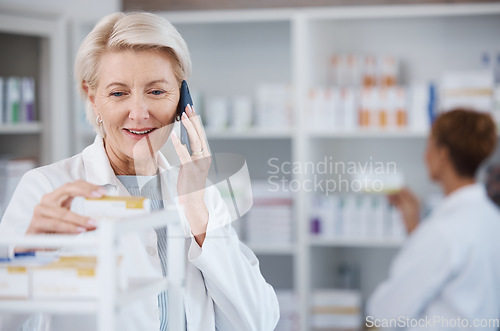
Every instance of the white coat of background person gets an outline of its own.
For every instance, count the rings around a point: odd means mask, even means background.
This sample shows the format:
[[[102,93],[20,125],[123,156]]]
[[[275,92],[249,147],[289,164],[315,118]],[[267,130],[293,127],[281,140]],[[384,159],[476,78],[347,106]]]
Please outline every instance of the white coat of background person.
[[[489,199],[482,184],[475,182],[475,175],[480,165],[494,150],[497,142],[496,125],[488,114],[462,109],[457,109],[440,115],[433,124],[425,155],[427,169],[431,179],[440,185],[445,196],[443,200],[428,217],[419,224],[419,202],[407,188],[389,198],[401,212],[410,236],[393,262],[387,280],[380,284],[367,303],[367,324],[383,326],[388,329],[427,330],[497,330],[500,316],[500,216],[497,208]]]
[[[87,118],[94,126],[98,135],[95,142],[78,155],[28,172],[21,180],[0,223],[0,235],[46,233],[89,234],[98,228],[96,221],[75,213],[69,209],[74,196],[99,197],[105,195],[130,195],[119,176],[154,176],[159,169],[168,170],[170,166],[159,150],[170,136],[182,165],[175,177],[178,203],[184,207],[183,219],[191,235],[187,239],[185,301],[187,329],[198,331],[214,330],[229,331],[237,330],[260,331],[273,330],[279,318],[279,308],[275,292],[261,274],[258,261],[253,252],[240,241],[230,223],[230,215],[218,191],[213,186],[204,190],[211,161],[201,124],[192,107],[186,107],[186,114],[181,119],[187,130],[193,154],[189,154],[174,132],[170,133],[176,118],[181,82],[189,77],[191,70],[191,61],[185,41],[168,21],[154,14],[133,12],[108,15],[101,20],[84,40],[77,55],[75,73],[78,87],[87,101]],[[144,302],[127,309],[121,330],[159,330],[158,303]],[[64,331],[70,322],[73,330],[87,329],[73,318],[53,319],[54,331],[58,323]],[[152,229],[141,247],[136,248],[146,257],[146,246],[156,245],[156,233]],[[160,260],[157,255],[150,265],[158,276],[162,275]],[[151,155],[151,145],[154,150],[154,161]],[[145,136],[151,143],[148,147]]]

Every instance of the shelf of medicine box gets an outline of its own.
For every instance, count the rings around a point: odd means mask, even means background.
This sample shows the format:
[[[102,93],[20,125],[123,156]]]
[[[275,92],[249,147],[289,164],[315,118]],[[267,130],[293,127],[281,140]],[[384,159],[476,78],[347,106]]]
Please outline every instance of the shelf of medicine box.
[[[14,245],[26,248],[38,248],[42,247],[47,248],[74,247],[94,247],[99,244],[100,239],[96,236],[63,235],[53,234],[45,235],[29,235],[7,236],[0,236],[0,245],[6,245],[10,246]],[[117,224],[115,230],[117,236],[130,232],[139,231],[143,229],[163,227],[179,217],[176,207],[167,207],[162,211],[153,213],[142,216],[138,220],[137,217],[116,219],[106,218],[100,219],[99,222],[109,222]]]
[[[9,134],[9,135],[16,134],[38,134],[42,132],[42,124],[39,122],[26,122],[26,123],[4,124],[0,124],[0,135],[4,135]]]
[[[369,128],[365,129],[344,130],[328,129],[311,130],[307,131],[310,138],[324,139],[333,138],[358,138],[362,139],[369,138],[424,138],[428,137],[428,131],[420,130],[415,130],[403,128],[399,129],[391,129]]]
[[[310,246],[319,247],[354,247],[377,248],[400,248],[406,240],[403,238],[329,238],[310,236],[309,241]]]
[[[90,314],[98,312],[99,308],[99,301],[90,299],[65,299],[61,300],[53,299],[28,299],[18,300],[2,299],[0,302],[0,311],[4,313],[25,313],[38,312],[64,314]],[[131,279],[132,284],[126,290],[117,292],[116,307],[118,310],[131,302],[142,298],[149,294],[156,294],[168,288],[168,279],[164,278],[165,279],[145,280],[138,281]]]
[[[293,135],[293,128],[257,128],[253,127],[248,129],[224,129],[217,130],[209,129],[205,129],[206,134],[208,139],[218,139],[222,140],[237,139],[290,139]]]
[[[296,248],[293,243],[287,244],[264,244],[246,243],[252,250],[255,254],[260,255],[292,255],[296,253]]]
[[[9,246],[17,245],[27,248],[93,247],[98,247],[98,264],[96,268],[107,269],[97,274],[98,282],[103,283],[102,277],[109,278],[109,273],[112,269],[113,254],[106,251],[117,245],[117,237],[123,234],[157,227],[169,226],[170,238],[179,239],[179,247],[184,247],[184,233],[181,225],[178,220],[178,209],[173,206],[167,206],[163,211],[145,215],[139,218],[135,217],[118,219],[104,218],[99,220],[100,236],[78,236],[53,234],[49,235],[0,236],[0,245]],[[102,309],[104,300],[109,304],[109,297],[103,300],[101,291],[99,296],[94,299],[56,300],[14,300],[4,299],[0,300],[0,312],[22,312],[83,313],[99,313]],[[175,278],[175,283],[172,283],[172,278],[159,278],[154,280],[134,282],[128,282],[131,286],[122,292],[115,290],[112,312],[132,301],[143,297],[149,293],[157,293],[166,288],[178,299],[183,296],[179,291],[179,273]],[[168,259],[170,263],[182,263],[182,256],[178,256],[170,249]],[[109,329],[109,319],[105,319],[104,326],[98,329],[102,331]],[[105,290],[111,290],[107,285],[115,283],[117,280],[107,279]],[[176,309],[174,315],[178,316],[182,309]],[[176,268],[169,268],[170,271]]]

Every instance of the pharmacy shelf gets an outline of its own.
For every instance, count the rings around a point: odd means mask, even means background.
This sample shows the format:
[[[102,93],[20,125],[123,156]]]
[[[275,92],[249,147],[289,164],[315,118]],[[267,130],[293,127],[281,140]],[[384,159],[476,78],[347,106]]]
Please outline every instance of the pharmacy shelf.
[[[16,10],[15,6],[10,9],[0,10],[0,33],[10,35],[17,35],[20,39],[29,38],[36,44],[37,52],[30,52],[28,57],[24,55],[23,46],[14,43],[8,56],[8,61],[3,64],[3,72],[10,72],[9,75],[22,76],[24,72],[29,72],[25,75],[36,77],[36,112],[41,122],[34,123],[0,124],[0,135],[25,135],[27,139],[17,139],[3,145],[3,153],[38,159],[41,165],[57,161],[70,156],[70,115],[68,110],[69,100],[68,68],[67,61],[67,19],[59,15],[28,13],[22,10]],[[31,148],[30,154],[24,153]]]
[[[87,314],[96,313],[98,310],[98,302],[94,300],[8,300],[2,299],[0,302],[0,311],[3,313],[30,313],[35,312],[65,314]]]
[[[73,247],[95,247],[98,243],[98,238],[95,236],[84,236],[64,235],[48,234],[46,235],[32,235],[18,236],[0,237],[0,245],[14,245],[25,248],[41,248],[39,247],[48,248]]]
[[[309,240],[311,246],[318,247],[353,247],[376,248],[399,248],[404,244],[404,239],[386,239],[382,238],[378,239],[369,238],[371,239],[353,238],[324,238],[311,236]]]
[[[109,218],[100,218],[98,228],[95,232],[79,236],[55,235],[0,236],[0,245],[28,247],[41,247],[50,248],[82,246],[96,248],[97,264],[96,283],[98,287],[98,295],[93,299],[81,299],[65,300],[53,299],[49,300],[33,299],[22,300],[0,299],[0,313],[49,312],[55,314],[77,313],[82,314],[97,314],[98,331],[113,331],[117,329],[116,312],[122,307],[149,294],[156,294],[168,288],[173,303],[169,307],[169,323],[175,325],[173,329],[183,329],[185,325],[184,312],[183,289],[185,276],[184,269],[178,267],[184,264],[185,254],[185,238],[177,208],[168,205],[163,211],[144,215],[143,217],[113,219]],[[169,237],[167,246],[169,278],[143,279],[129,279],[127,288],[121,291],[117,290],[118,270],[116,259],[118,255],[119,236],[128,233],[135,233],[140,230],[163,227],[168,225]]]
[[[364,129],[360,130],[343,131],[329,130],[312,130],[308,132],[309,137],[318,139],[339,138],[359,139],[376,138],[388,138],[392,139],[403,138],[425,138],[429,135],[427,131],[420,131],[401,129],[402,130],[390,129],[385,130],[375,129]]]
[[[39,122],[32,122],[28,123],[6,124],[1,124],[0,127],[0,135],[9,134],[9,135],[16,134],[38,134],[42,132],[42,124]]]
[[[99,307],[99,300],[87,299],[66,299],[62,300],[52,299],[11,300],[3,298],[0,302],[0,311],[8,313],[23,313],[38,312],[64,314],[92,314],[97,312]],[[166,278],[157,280],[132,280],[130,286],[124,291],[117,292],[117,309],[142,298],[151,293],[158,293],[168,288],[168,281]]]
[[[249,243],[248,245],[256,255],[292,255],[296,253],[296,248],[297,247],[292,244],[283,245],[265,244],[255,244]]]
[[[254,128],[246,130],[206,130],[206,134],[208,139],[219,139],[223,140],[242,139],[247,139],[251,140],[260,139],[289,139],[293,137],[293,129],[288,129],[260,128],[262,129]]]
[[[294,88],[292,99],[295,128],[288,130],[258,130],[254,128],[244,131],[206,131],[208,139],[224,146],[240,143],[247,148],[253,148],[258,171],[265,171],[267,159],[260,161],[262,144],[280,146],[288,138],[290,153],[276,156],[280,159],[303,164],[327,155],[343,161],[358,161],[361,154],[388,162],[409,160],[401,165],[409,178],[422,178],[418,169],[423,167],[421,149],[429,132],[425,130],[362,130],[348,131],[308,128],[311,114],[308,93],[311,87],[326,84],[326,59],[334,52],[356,52],[370,54],[392,53],[405,59],[406,71],[404,84],[416,81],[435,81],[436,68],[457,69],[469,69],[467,62],[475,56],[467,43],[472,40],[480,51],[491,49],[478,42],[484,40],[493,45],[500,7],[499,3],[471,4],[450,3],[443,4],[316,7],[312,8],[203,11],[181,11],[160,13],[178,27],[188,42],[189,49],[218,50],[210,55],[203,52],[195,73],[210,77],[202,71],[216,72],[233,83],[251,79],[255,70],[249,70],[248,75],[233,77],[229,68],[240,68],[243,62],[246,67],[253,68],[263,65],[251,57],[234,56],[236,41],[252,36],[257,25],[263,24],[272,34],[290,42],[279,43],[266,61],[278,68],[265,74],[279,81],[288,80]],[[299,331],[310,330],[310,310],[311,280],[316,272],[311,266],[326,263],[323,259],[335,259],[327,250],[345,247],[357,252],[357,248],[374,250],[385,257],[394,253],[404,244],[404,240],[374,239],[336,239],[312,237],[309,233],[309,221],[295,223],[296,242],[293,246],[249,245],[258,255],[278,255],[276,259],[293,256],[293,289],[300,298],[299,319],[296,326]],[[311,194],[301,191],[294,195],[294,216],[300,220],[308,220]],[[371,39],[368,29],[374,27],[387,34],[386,38]],[[368,275],[379,274],[389,266],[368,264],[367,268],[377,268],[373,274],[371,269],[362,270]],[[436,49],[435,53],[421,57],[413,50]],[[300,182],[309,179],[305,174],[293,174],[291,178]],[[453,47],[444,47],[442,41],[448,35],[455,36],[449,40]],[[322,254],[311,256],[311,248],[324,247]],[[201,81],[200,88],[209,88],[214,83],[212,79],[207,82]],[[271,40],[256,44],[258,49],[266,49]],[[362,289],[364,297],[373,289],[366,287]],[[219,41],[219,34],[210,34],[211,30],[224,32]],[[352,38],[353,26],[360,37]],[[421,188],[428,192],[427,183],[423,183]],[[413,43],[405,44],[410,35]],[[412,40],[414,31],[418,41]],[[282,63],[290,66],[282,70]],[[369,283],[381,281],[374,278]]]

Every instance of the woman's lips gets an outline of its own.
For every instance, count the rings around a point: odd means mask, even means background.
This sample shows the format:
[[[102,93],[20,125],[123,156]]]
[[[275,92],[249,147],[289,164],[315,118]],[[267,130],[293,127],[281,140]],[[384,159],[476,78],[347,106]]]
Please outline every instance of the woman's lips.
[[[123,130],[127,135],[128,136],[133,138],[134,139],[141,139],[145,137],[157,129],[155,128],[141,128],[135,129],[124,128]]]

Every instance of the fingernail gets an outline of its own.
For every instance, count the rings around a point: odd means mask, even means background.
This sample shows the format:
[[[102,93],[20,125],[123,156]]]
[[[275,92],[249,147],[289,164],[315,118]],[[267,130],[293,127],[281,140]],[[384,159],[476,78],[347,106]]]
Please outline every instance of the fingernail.
[[[195,113],[195,109],[193,105],[191,108],[191,109],[193,113]]]
[[[78,232],[83,233],[81,232],[86,232],[86,229],[82,227],[78,227],[76,228]]]
[[[87,220],[87,225],[94,227],[98,226],[97,225],[97,224],[96,220],[92,219],[88,219],[90,220]]]
[[[187,116],[185,112],[182,114],[182,118],[187,118]]]

